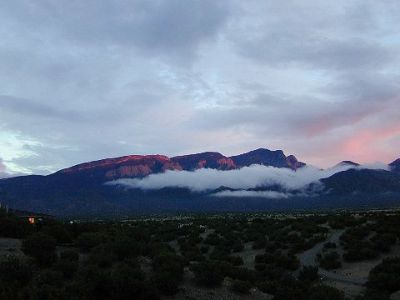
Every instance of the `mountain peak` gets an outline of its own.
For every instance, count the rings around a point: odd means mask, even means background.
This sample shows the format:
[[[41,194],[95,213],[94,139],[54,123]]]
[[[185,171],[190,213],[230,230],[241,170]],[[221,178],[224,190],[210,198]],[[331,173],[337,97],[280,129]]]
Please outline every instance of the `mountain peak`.
[[[305,165],[305,163],[299,162],[296,157],[292,155],[286,156],[282,150],[271,150],[263,148],[258,148],[258,149],[242,154],[230,157],[235,163],[237,167],[241,167],[248,166],[255,164],[259,164],[267,166],[282,168],[289,168],[295,170]]]
[[[346,160],[344,161],[342,161],[335,166],[335,167],[344,166],[351,166],[356,167],[361,165],[357,163],[352,161]]]
[[[389,165],[392,171],[395,172],[400,173],[400,158],[398,159],[397,159],[391,163]]]
[[[289,155],[286,160],[287,160],[288,165],[292,168],[290,169],[297,170],[299,168],[303,167],[307,164],[306,163],[298,161],[296,157],[293,155]]]

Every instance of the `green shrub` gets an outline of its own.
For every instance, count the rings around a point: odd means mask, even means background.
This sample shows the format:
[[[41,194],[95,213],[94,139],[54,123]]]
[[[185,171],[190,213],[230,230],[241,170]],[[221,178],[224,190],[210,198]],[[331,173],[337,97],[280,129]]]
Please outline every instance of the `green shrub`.
[[[114,255],[109,244],[102,244],[92,249],[88,259],[88,263],[91,264],[96,265],[102,268],[107,268],[111,267],[114,263],[118,261],[118,256]]]
[[[250,285],[252,284],[247,281],[237,280],[234,280],[232,284],[231,289],[235,292],[241,294],[249,294],[250,290],[252,286]]]
[[[163,272],[156,272],[153,277],[151,281],[152,283],[162,295],[171,296],[175,295],[178,291],[179,282],[177,278],[173,273],[165,271],[161,271]]]
[[[35,260],[38,265],[43,266],[49,266],[55,262],[57,258],[56,253],[56,240],[49,236],[42,233],[36,233],[23,240],[22,244],[21,249],[26,255],[31,256]]]
[[[320,267],[321,267],[328,270],[340,268],[341,266],[340,257],[338,253],[334,251],[335,252],[330,252],[319,257],[319,263]]]
[[[299,275],[299,279],[305,281],[314,281],[318,279],[318,267],[314,266],[304,266],[300,271]]]
[[[33,270],[30,264],[18,257],[14,256],[9,256],[7,257],[3,257],[0,263],[0,280],[5,283],[9,284],[13,283],[19,286],[24,286],[28,284],[32,277]]]
[[[378,265],[371,270],[369,275],[367,284],[368,288],[375,290],[384,292],[385,291],[392,293],[400,289],[400,257],[394,257],[392,258],[386,258]]]
[[[77,244],[80,249],[85,252],[88,252],[93,248],[107,241],[107,237],[104,233],[98,232],[84,232],[79,236],[77,240]]]
[[[79,253],[73,250],[65,250],[60,253],[60,259],[64,260],[73,261],[79,261]]]
[[[344,293],[341,291],[335,288],[328,286],[322,285],[318,285],[320,286],[314,287],[312,288],[307,299],[312,300],[344,300],[345,298]]]
[[[208,287],[212,287],[219,286],[222,282],[224,278],[223,274],[219,265],[215,263],[206,261],[208,262],[204,262],[192,265],[190,268],[193,273],[194,273],[196,282],[200,285],[203,285]]]
[[[71,279],[75,273],[78,269],[79,265],[78,261],[76,261],[65,259],[61,259],[57,261],[59,262],[55,262],[54,269],[57,270],[63,274],[64,278],[69,279]]]

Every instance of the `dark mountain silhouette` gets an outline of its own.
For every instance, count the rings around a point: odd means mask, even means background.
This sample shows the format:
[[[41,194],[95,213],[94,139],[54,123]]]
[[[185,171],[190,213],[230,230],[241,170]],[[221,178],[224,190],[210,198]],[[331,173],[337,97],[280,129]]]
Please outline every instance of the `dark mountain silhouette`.
[[[220,191],[235,191],[228,186],[219,188],[214,191],[194,192],[186,188],[169,187],[155,190],[127,189],[123,187],[103,184],[108,181],[124,178],[140,178],[170,170],[181,170],[192,171],[203,168],[217,169],[222,171],[236,169],[256,164],[296,170],[306,165],[291,155],[287,156],[280,150],[257,149],[237,156],[228,157],[216,152],[208,152],[179,156],[170,158],[162,155],[133,155],[90,162],[77,165],[46,176],[31,175],[4,179],[0,179],[0,203],[8,205],[15,209],[46,213],[52,215],[125,215],[141,213],[211,211],[233,211],[298,209],[398,205],[400,201],[400,188],[399,159],[389,165],[393,171],[357,169],[351,169],[321,180],[322,184],[314,183],[304,191],[291,191],[292,196],[285,199],[268,199],[260,197],[227,197],[219,198],[211,195]],[[252,190],[287,192],[278,186],[266,185]],[[355,166],[354,162],[343,162]]]
[[[400,158],[396,160],[389,164],[390,167],[393,172],[400,173]]]
[[[337,173],[328,178],[322,179],[321,180],[325,187],[325,190],[335,194],[351,194],[353,193],[368,194],[391,193],[389,192],[400,193],[400,175],[389,171],[383,170],[361,169],[352,169]]]

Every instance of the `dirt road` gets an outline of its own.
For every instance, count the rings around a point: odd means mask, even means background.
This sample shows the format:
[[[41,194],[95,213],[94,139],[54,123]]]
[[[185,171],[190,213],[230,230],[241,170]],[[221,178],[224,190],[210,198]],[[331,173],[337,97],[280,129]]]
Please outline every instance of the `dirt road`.
[[[324,243],[328,242],[332,242],[338,244],[339,244],[339,237],[343,234],[344,230],[334,230],[331,234],[327,240],[323,242],[317,244],[312,248],[297,256],[298,257],[302,266],[318,266],[316,258],[318,253],[322,251]],[[337,273],[320,268],[319,267],[318,271],[321,277],[335,281],[340,282],[363,286],[367,282],[367,278],[358,278],[350,277]]]

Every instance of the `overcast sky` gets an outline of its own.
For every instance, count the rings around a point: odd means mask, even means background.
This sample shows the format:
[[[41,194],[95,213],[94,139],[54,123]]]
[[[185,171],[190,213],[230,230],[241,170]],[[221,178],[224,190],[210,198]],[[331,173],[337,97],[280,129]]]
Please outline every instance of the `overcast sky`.
[[[400,156],[400,1],[304,1],[240,1],[190,0],[140,1],[54,0],[30,1],[0,1],[0,174],[16,172],[44,174],[81,162],[130,154],[159,154],[174,155],[212,150],[231,155],[257,148],[281,149],[308,163],[324,167],[348,159],[363,163],[377,161],[389,162]]]

